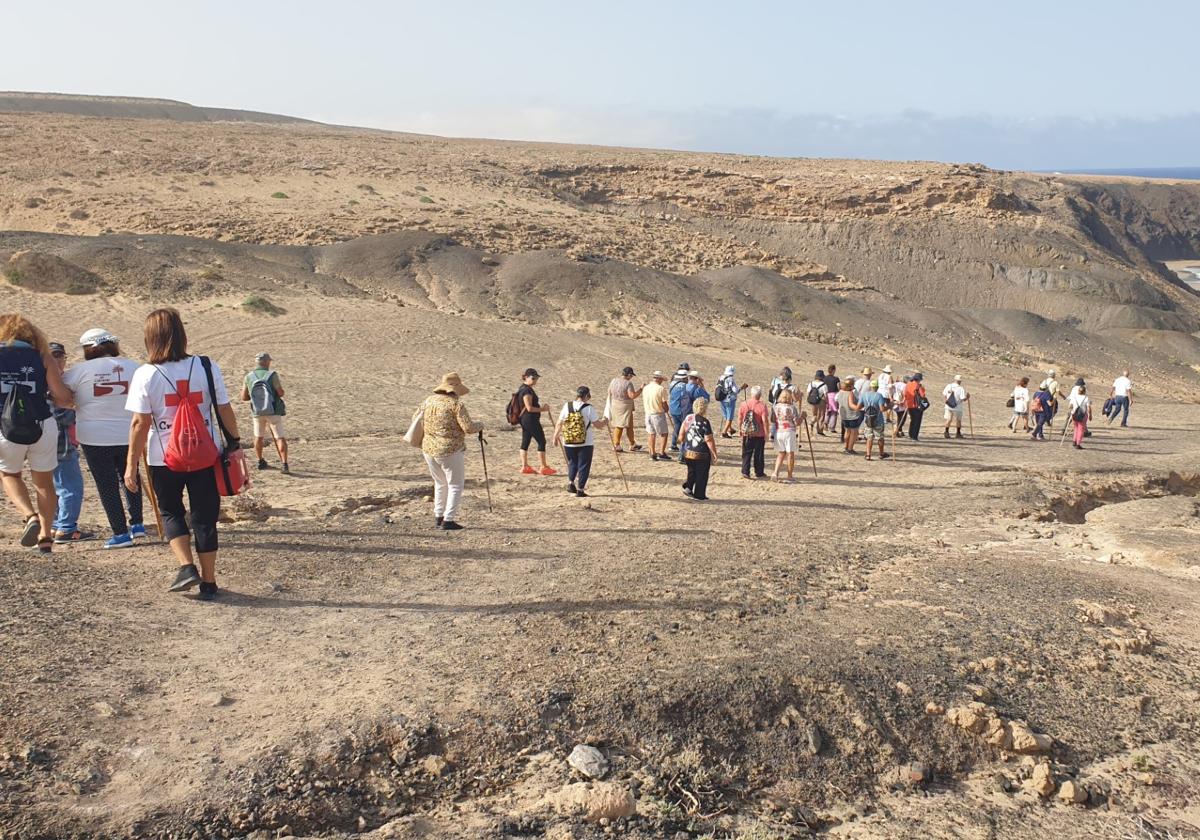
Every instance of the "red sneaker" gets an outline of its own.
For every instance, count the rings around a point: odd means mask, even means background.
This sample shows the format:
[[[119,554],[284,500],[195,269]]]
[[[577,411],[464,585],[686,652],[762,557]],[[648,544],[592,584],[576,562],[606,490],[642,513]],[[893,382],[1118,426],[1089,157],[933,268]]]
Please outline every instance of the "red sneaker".
[[[521,474],[526,474],[531,475],[536,473],[535,469],[530,466],[525,466],[520,470]]]
[[[541,468],[540,474],[544,476],[549,476],[556,475],[558,471],[548,466]]]

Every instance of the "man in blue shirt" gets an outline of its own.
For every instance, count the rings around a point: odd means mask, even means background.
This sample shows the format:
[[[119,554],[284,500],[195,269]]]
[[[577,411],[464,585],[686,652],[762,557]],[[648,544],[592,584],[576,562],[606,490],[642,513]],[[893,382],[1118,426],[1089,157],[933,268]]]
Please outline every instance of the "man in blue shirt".
[[[879,386],[877,380],[872,379],[860,400],[863,412],[862,433],[866,440],[866,457],[868,461],[872,460],[872,450],[874,442],[878,441],[879,456],[881,460],[889,457],[884,450],[884,433],[886,426],[886,412],[889,406],[889,400],[878,391]]]
[[[677,440],[684,418],[690,411],[692,400],[689,392],[690,384],[688,379],[689,369],[680,367],[673,378],[668,391],[668,408],[674,427],[671,437],[671,451],[679,451]]]

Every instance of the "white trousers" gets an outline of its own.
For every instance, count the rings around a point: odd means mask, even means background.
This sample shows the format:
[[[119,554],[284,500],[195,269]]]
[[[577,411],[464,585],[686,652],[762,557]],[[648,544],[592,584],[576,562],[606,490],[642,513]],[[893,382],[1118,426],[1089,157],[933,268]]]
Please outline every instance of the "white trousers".
[[[434,499],[434,515],[450,522],[456,521],[465,482],[465,449],[445,456],[424,455],[435,486]]]

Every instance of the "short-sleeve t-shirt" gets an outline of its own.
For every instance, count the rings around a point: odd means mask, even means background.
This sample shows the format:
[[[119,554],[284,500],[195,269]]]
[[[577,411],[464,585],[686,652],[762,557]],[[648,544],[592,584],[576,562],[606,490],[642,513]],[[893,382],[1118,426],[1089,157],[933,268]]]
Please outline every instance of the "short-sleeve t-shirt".
[[[1119,376],[1113,383],[1114,396],[1119,397],[1128,397],[1132,389],[1132,382],[1127,376]]]
[[[131,415],[126,409],[132,378],[138,366],[134,361],[123,357],[103,356],[76,364],[63,373],[63,382],[72,391],[76,405],[76,436],[81,444],[92,446],[120,446],[128,443]]]
[[[1013,409],[1015,413],[1026,413],[1030,397],[1029,388],[1017,385],[1012,392],[1012,398],[1014,402]]]
[[[884,422],[883,413],[886,401],[885,397],[881,393],[869,391],[858,400],[863,407],[865,417],[865,410],[873,406],[878,408],[880,412],[877,425],[882,425]]]
[[[627,380],[623,377],[617,377],[611,381],[609,388],[609,397],[612,402],[631,402],[632,398],[629,396],[630,390],[636,390],[631,380]]]
[[[223,446],[218,428],[212,419],[214,408],[209,397],[205,372],[199,357],[191,356],[180,361],[141,365],[133,374],[126,406],[127,411],[137,414],[149,414],[152,418],[152,426],[148,435],[147,458],[151,466],[164,466],[164,447],[169,439],[174,420],[181,400],[186,398],[195,403],[218,448]],[[217,404],[224,405],[229,402],[225,384],[218,365],[213,361],[212,367]]]
[[[1090,400],[1086,394],[1082,394],[1077,391],[1069,397],[1068,401],[1072,414],[1081,410],[1086,414],[1090,404]]]
[[[594,445],[593,425],[600,419],[594,407],[589,403],[583,404],[578,401],[564,404],[559,416],[560,423],[566,420],[572,405],[582,414],[586,429],[586,437],[584,444],[572,444],[563,442],[565,447],[572,448]]]
[[[795,403],[778,403],[774,405],[775,426],[784,431],[794,430],[797,425],[797,409]]]
[[[531,406],[535,409],[540,407],[539,397],[531,386],[523,383],[517,391],[518,402],[521,407],[522,411],[520,418],[521,423],[532,423],[541,424],[541,413],[536,411],[530,412],[525,410],[525,397],[529,395]]]
[[[827,374],[824,378],[827,394],[836,394],[840,388],[840,378],[833,374]]]
[[[652,381],[645,386],[642,393],[643,403],[644,410],[647,416],[665,413],[667,409],[666,394],[666,388],[657,382]]]
[[[943,389],[943,397],[946,401],[953,394],[956,405],[950,410],[961,411],[967,394],[965,388],[960,384],[954,383],[950,383]],[[946,408],[951,408],[948,404]]]

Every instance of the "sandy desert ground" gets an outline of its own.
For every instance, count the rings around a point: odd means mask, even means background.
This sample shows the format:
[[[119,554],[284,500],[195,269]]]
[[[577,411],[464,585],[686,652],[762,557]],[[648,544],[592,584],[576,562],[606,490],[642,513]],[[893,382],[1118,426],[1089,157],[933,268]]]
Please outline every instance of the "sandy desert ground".
[[[272,352],[288,385],[294,476],[256,472],[250,493],[227,506],[217,603],[166,594],[172,562],[160,546],[105,553],[94,543],[61,548],[49,559],[0,543],[0,838],[361,836],[368,838],[755,838],[1159,838],[1200,836],[1200,516],[1194,400],[1194,370],[1160,348],[1189,346],[1190,332],[1154,326],[1155,346],[1090,326],[1098,305],[1074,325],[1008,309],[912,307],[823,262],[800,287],[772,293],[786,319],[712,316],[733,301],[714,278],[653,258],[580,259],[552,250],[542,259],[460,236],[469,247],[367,239],[338,251],[246,250],[229,239],[302,247],[303,237],[256,235],[163,240],[159,222],[140,227],[130,214],[127,180],[75,230],[8,216],[0,251],[49,253],[100,280],[90,295],[41,290],[27,276],[3,289],[3,300],[64,341],[103,324],[140,359],[140,320],[158,302],[180,304],[194,346],[240,377],[260,349]],[[921,366],[936,389],[960,371],[973,395],[974,438],[945,442],[932,413],[922,442],[901,441],[894,462],[845,457],[833,438],[815,440],[816,480],[804,449],[795,485],[742,481],[726,440],[707,504],[681,495],[682,466],[625,454],[626,489],[612,454],[599,450],[591,499],[568,497],[561,478],[517,475],[517,435],[503,423],[504,403],[526,365],[540,369],[542,398],[557,403],[582,382],[599,392],[625,363],[644,374],[686,360],[712,374],[733,363],[747,381],[764,383],[786,362],[803,378],[818,367]],[[1004,401],[1016,377],[1053,363],[1103,384],[1131,357],[1141,390],[1127,429],[1098,426],[1084,451],[1008,433]],[[488,511],[478,446],[470,448],[464,532],[433,531],[424,463],[400,438],[414,406],[448,368],[463,373],[472,414],[487,423],[493,512]],[[611,765],[602,780],[586,780],[565,761],[576,744],[595,745]],[[151,123],[71,118],[97,135],[142,136]],[[764,295],[779,275],[741,273],[728,283]],[[702,282],[710,297],[690,308],[664,295]],[[276,223],[257,205],[244,208],[245,230]],[[886,313],[929,325],[890,336]],[[1200,308],[1182,296],[1161,318],[1185,318]],[[243,306],[248,293],[270,297],[275,316]],[[83,520],[98,531],[104,519],[92,495]],[[145,170],[148,191],[181,173]],[[1178,294],[1149,272],[1139,280],[1171,299]],[[336,228],[329,241],[387,231]],[[14,532],[16,516],[0,510],[0,533]],[[162,122],[155,143],[178,142]]]

